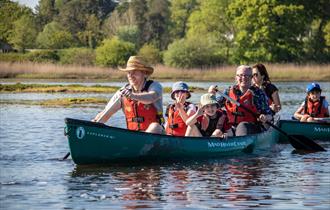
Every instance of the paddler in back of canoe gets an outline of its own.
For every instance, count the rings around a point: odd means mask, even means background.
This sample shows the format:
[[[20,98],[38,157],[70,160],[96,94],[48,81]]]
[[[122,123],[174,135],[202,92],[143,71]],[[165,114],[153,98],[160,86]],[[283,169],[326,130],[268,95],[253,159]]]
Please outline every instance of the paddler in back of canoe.
[[[307,95],[304,102],[301,105],[297,110],[294,115],[294,117],[302,122],[318,122],[317,118],[325,118],[329,117],[329,104],[323,95],[322,97],[321,95],[322,89],[318,83],[312,83],[307,85],[306,91]]]
[[[225,138],[227,135],[227,131],[230,130],[230,125],[229,125],[227,116],[223,110],[219,109],[218,100],[217,102],[215,95],[208,93],[201,96],[200,104],[199,108],[196,113],[187,119],[186,123],[188,126],[186,133],[186,136],[205,137],[216,137]]]
[[[142,57],[138,56],[131,56],[127,62],[126,68],[118,68],[127,74],[128,83],[115,93],[106,106],[104,110],[97,115],[92,121],[103,123],[107,122],[111,116],[121,109],[122,109],[126,119],[127,129],[131,130],[148,132],[151,133],[164,133],[163,125],[164,121],[162,108],[162,95],[163,89],[160,83],[156,81],[150,80],[147,78],[153,73],[154,69],[146,63]]]
[[[240,65],[236,70],[236,85],[230,87],[224,91],[224,95],[225,94],[234,100],[238,101],[245,109],[233,103],[229,100],[227,100],[223,97],[221,97],[217,100],[220,105],[224,107],[228,115],[229,121],[232,126],[232,131],[235,136],[243,136],[251,134],[259,133],[263,131],[267,128],[263,123],[272,121],[273,118],[271,110],[268,103],[268,99],[264,91],[256,86],[252,85],[252,67],[245,65]],[[246,110],[246,108],[260,116],[257,118]],[[212,87],[216,89],[216,85],[209,88],[209,92],[217,92],[217,89],[212,90]]]
[[[196,111],[196,106],[192,103],[186,100],[191,97],[191,92],[187,84],[181,81],[174,83],[172,87],[171,97],[174,101],[174,103],[173,104],[169,104],[166,109],[165,115],[167,119],[165,126],[166,133],[167,135],[180,136],[185,136],[185,135],[187,128],[186,122],[189,117],[193,115]]]

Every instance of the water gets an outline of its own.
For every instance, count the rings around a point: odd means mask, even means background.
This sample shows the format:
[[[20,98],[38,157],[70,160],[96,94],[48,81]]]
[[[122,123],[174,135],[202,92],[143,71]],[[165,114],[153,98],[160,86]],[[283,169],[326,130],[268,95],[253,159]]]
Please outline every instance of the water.
[[[148,164],[78,167],[71,160],[59,161],[68,151],[68,145],[63,133],[64,123],[63,118],[68,117],[89,120],[95,116],[103,107],[99,105],[87,107],[52,108],[12,104],[8,105],[1,104],[0,114],[0,209],[133,209],[137,208],[174,209],[206,209],[210,208],[233,209],[330,209],[330,143],[320,143],[329,151],[320,153],[302,154],[293,154],[291,145],[283,145],[280,151],[270,153],[262,156],[250,155],[217,159],[165,162],[156,161]],[[281,119],[288,119],[302,101],[304,94],[304,89],[307,83],[278,83],[283,107],[281,114]],[[48,94],[20,93],[18,94],[0,94],[0,101],[13,100],[43,100],[52,98],[71,97],[85,97],[89,96],[107,98],[113,94]],[[108,124],[125,127],[122,113],[118,113]],[[330,83],[322,83],[323,95],[330,99]],[[194,83],[193,86],[207,87],[212,83]],[[194,93],[192,101],[197,102],[201,93]],[[165,104],[169,103],[169,94],[164,94],[164,100]],[[221,83],[219,87],[225,87],[229,83]],[[171,82],[163,85],[170,86]]]

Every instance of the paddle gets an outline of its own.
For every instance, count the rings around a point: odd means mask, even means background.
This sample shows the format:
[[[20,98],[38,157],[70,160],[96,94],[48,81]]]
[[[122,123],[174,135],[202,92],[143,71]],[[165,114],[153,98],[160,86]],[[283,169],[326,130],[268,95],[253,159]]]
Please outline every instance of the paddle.
[[[313,151],[326,151],[324,148],[312,140],[302,135],[290,135],[277,126],[270,122],[266,121],[266,125],[267,124],[275,129],[282,134],[288,138],[290,143],[294,148],[298,150]],[[257,118],[259,117],[259,115],[246,107],[235,100],[224,94],[219,91],[217,91],[220,95],[238,106],[239,106]]]
[[[116,103],[121,99],[121,97],[117,97],[115,100],[111,101],[107,104],[107,106],[111,106]],[[59,160],[65,160],[70,156],[70,152],[68,152],[64,157]],[[98,116],[98,119],[104,118],[102,117],[108,113],[106,112],[104,110],[100,116]],[[122,91],[126,88],[122,88],[118,91]],[[96,121],[92,121],[97,123],[100,121],[98,120]],[[64,132],[65,137],[66,136],[66,132]]]

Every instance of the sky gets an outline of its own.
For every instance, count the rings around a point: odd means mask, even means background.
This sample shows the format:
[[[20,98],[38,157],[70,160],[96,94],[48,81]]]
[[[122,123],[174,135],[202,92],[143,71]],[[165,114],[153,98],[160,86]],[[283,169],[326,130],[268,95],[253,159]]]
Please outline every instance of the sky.
[[[17,2],[22,5],[25,5],[33,9],[34,9],[36,5],[37,5],[39,0],[15,0],[13,1]]]

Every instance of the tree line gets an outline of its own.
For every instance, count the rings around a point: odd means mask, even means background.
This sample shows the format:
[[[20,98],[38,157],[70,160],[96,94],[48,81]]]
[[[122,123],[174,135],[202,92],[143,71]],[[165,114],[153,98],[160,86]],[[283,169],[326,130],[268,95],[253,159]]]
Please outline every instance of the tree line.
[[[169,66],[185,68],[218,66],[228,64],[264,62],[279,63],[326,63],[330,61],[330,0],[324,0],[247,0],[119,0],[39,0],[39,4],[34,10],[9,0],[0,0],[0,41],[11,44],[18,50],[22,52],[30,48],[54,50],[68,49],[76,55],[84,56],[88,50],[88,58],[94,59],[92,63],[104,66],[115,66],[124,64],[130,54],[139,54],[145,56],[151,63],[163,63]]]

